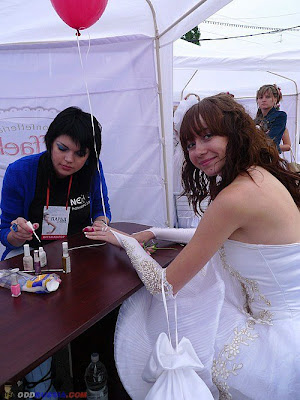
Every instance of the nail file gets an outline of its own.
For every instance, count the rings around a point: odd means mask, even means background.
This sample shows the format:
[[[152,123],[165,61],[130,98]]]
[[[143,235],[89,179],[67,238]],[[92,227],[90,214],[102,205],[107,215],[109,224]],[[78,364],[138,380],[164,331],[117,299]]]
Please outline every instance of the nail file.
[[[35,228],[34,230],[32,223],[29,221],[26,222],[26,223],[28,226],[33,232],[33,233],[39,242],[41,243],[41,241],[35,232]]]

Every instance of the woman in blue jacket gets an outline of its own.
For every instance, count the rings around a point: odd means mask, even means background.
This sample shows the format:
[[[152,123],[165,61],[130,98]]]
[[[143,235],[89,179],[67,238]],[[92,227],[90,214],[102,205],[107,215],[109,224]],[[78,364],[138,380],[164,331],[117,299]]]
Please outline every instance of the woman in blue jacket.
[[[45,138],[46,148],[45,152],[24,157],[16,161],[8,166],[3,182],[1,205],[1,215],[0,238],[6,248],[1,259],[15,255],[16,251],[11,250],[22,250],[21,246],[27,241],[33,247],[40,246],[26,222],[32,221],[34,229],[42,241],[58,239],[80,232],[92,222],[96,225],[108,224],[111,218],[107,189],[101,163],[99,157],[101,146],[101,126],[94,116],[92,125],[91,115],[76,107],[69,107],[58,114],[50,125]],[[53,396],[57,395],[54,388],[51,384],[51,357],[26,375],[26,389],[38,393],[52,392]]]
[[[279,111],[279,104],[282,98],[281,90],[276,85],[267,84],[269,85],[264,85],[259,88],[256,95],[256,100],[258,105],[258,109],[255,122],[275,143],[279,152],[284,151],[290,151],[290,141],[288,133],[286,129],[287,115],[284,111]],[[283,144],[279,143],[283,140]]]
[[[64,238],[68,235],[80,232],[92,223],[109,223],[111,216],[106,185],[101,163],[99,157],[101,146],[101,126],[94,116],[92,128],[91,115],[76,107],[69,107],[58,114],[50,125],[45,138],[46,148],[45,152],[24,157],[9,165],[5,174],[2,187],[0,237],[2,244],[6,247],[2,259],[15,253],[10,251],[20,248],[27,241],[33,248],[39,245],[26,221],[31,221],[38,236],[44,241]]]

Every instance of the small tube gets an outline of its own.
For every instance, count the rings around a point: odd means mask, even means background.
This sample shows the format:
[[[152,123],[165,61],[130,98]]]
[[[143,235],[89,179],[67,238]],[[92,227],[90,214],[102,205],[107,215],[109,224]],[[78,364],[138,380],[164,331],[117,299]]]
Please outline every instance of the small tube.
[[[62,259],[62,266],[64,273],[70,273],[71,271],[71,263],[69,254],[68,249],[68,244],[67,242],[63,242],[62,245],[62,252],[63,250]]]

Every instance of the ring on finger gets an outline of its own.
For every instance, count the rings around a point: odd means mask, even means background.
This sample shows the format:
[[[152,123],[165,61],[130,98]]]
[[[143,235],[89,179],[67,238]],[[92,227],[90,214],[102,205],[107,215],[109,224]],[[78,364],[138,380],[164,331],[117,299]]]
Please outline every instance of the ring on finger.
[[[13,223],[11,228],[13,228],[11,229],[15,232],[18,232],[18,224],[17,223]]]

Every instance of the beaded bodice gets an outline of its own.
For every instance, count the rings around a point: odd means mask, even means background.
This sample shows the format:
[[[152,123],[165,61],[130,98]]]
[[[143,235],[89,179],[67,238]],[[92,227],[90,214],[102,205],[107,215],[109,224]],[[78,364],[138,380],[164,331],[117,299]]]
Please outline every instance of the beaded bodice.
[[[294,313],[300,313],[300,244],[274,245],[261,245],[249,244],[228,240],[220,251],[220,255],[223,267],[235,279],[239,282],[246,298],[244,309],[250,311],[254,317],[268,319],[292,317]]]

